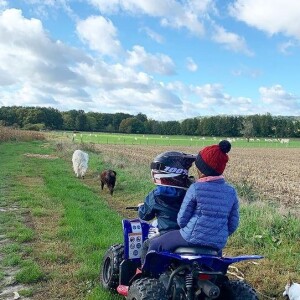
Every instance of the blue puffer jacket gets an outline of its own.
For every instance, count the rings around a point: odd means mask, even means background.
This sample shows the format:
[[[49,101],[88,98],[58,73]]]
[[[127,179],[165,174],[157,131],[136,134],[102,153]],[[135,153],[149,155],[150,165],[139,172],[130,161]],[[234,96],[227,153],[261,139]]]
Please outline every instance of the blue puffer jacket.
[[[187,192],[178,215],[177,221],[180,227],[180,232],[183,238],[190,243],[204,246],[208,246],[219,250],[223,249],[226,244],[229,235],[230,235],[237,229],[239,222],[239,205],[237,195],[235,190],[232,186],[225,182],[224,177],[216,180],[204,182],[197,182],[191,185]]]
[[[177,222],[177,215],[180,208],[186,192],[187,191],[183,189],[165,186],[156,186],[156,188],[148,194],[145,200],[143,205],[139,207],[138,214],[140,219],[148,221],[157,218],[159,232],[163,233],[170,230],[179,229]]]

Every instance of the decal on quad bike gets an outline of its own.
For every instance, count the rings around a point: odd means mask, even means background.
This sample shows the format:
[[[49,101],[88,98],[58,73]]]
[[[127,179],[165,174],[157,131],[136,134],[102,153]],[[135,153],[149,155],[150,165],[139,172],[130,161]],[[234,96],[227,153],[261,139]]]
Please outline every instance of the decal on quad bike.
[[[142,233],[142,229],[141,224],[140,222],[131,222],[131,225],[132,233],[140,233],[140,234]]]
[[[132,222],[130,223],[131,227],[131,233],[128,233],[128,243],[129,247],[128,251],[129,259],[138,258],[140,258],[142,245],[143,240],[142,239],[142,227],[140,222]]]
[[[139,258],[141,254],[142,242],[142,233],[129,233],[128,237],[129,239],[129,258],[131,259],[135,258]]]

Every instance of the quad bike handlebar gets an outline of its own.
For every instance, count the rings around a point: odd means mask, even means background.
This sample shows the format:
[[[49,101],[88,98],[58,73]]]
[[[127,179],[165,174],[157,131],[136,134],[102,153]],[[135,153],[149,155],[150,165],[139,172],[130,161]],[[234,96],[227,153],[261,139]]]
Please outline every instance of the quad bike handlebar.
[[[137,211],[138,211],[139,207],[137,206],[129,206],[124,209],[130,210]]]

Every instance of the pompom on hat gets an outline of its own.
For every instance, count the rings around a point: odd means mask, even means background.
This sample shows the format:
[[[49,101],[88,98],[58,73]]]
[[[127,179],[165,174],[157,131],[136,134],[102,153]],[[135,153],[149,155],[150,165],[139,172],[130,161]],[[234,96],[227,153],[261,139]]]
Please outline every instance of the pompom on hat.
[[[198,154],[195,163],[196,167],[198,168],[200,172],[207,176],[217,176],[221,175],[224,171],[229,158],[227,154],[231,149],[231,143],[226,140],[222,140],[218,145],[214,145],[208,146],[201,150]]]

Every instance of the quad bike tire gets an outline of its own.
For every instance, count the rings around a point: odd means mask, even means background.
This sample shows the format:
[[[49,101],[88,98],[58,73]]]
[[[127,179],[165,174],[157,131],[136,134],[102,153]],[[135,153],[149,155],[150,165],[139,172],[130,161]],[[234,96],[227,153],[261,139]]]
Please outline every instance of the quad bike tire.
[[[128,300],[167,300],[166,290],[162,282],[161,283],[158,279],[152,278],[143,278],[135,281],[133,283],[130,287],[128,292],[128,296],[125,298]]]
[[[102,265],[99,278],[102,285],[105,289],[112,290],[116,291],[115,290],[119,284],[119,267],[124,258],[124,246],[121,244],[115,244],[117,245],[112,245],[106,252],[104,256],[102,261]]]
[[[259,299],[253,287],[247,283],[243,281],[233,280],[229,280],[221,287],[221,291],[220,296],[216,299],[221,300],[229,300],[227,299],[234,300],[257,300]]]

